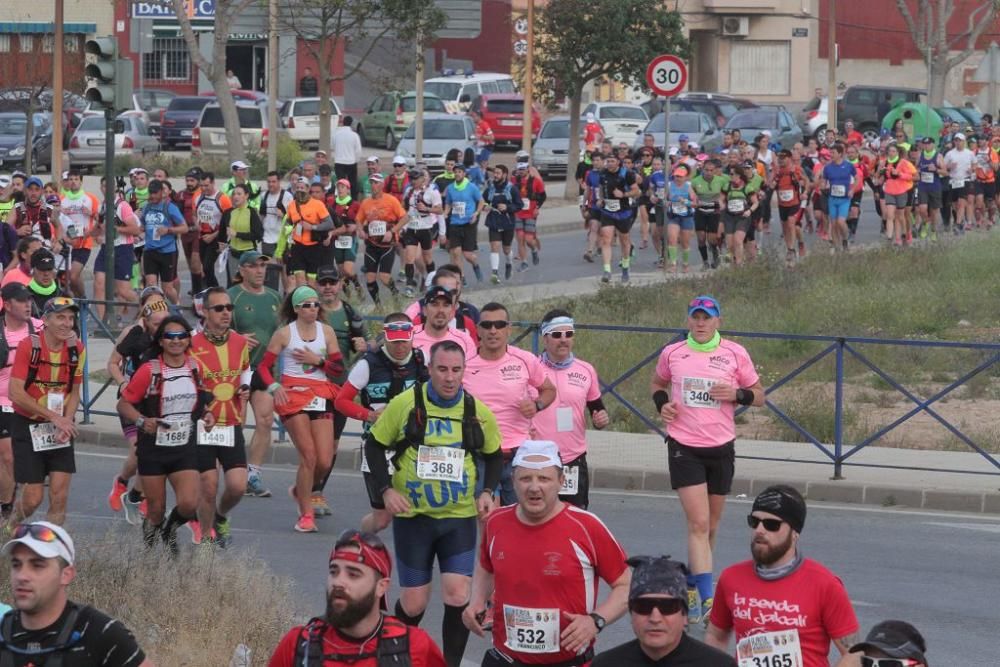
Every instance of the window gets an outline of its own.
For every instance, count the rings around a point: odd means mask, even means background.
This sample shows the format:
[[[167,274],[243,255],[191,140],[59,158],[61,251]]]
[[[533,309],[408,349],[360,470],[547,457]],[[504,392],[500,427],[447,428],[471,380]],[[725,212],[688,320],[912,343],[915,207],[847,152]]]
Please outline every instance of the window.
[[[740,42],[733,42],[731,49],[730,66],[730,92],[734,94],[765,95],[788,95],[790,91],[790,41],[771,41],[749,40]]]
[[[10,34],[0,34],[0,53],[9,53],[11,46]]]
[[[189,81],[192,77],[192,70],[187,46],[182,38],[154,38],[152,53],[143,53],[143,76],[147,80]]]
[[[500,93],[514,93],[515,91],[514,84],[512,79],[502,79],[497,81],[497,85]]]
[[[21,53],[30,53],[34,51],[34,39],[33,35],[20,34],[19,39],[19,45]]]
[[[53,53],[54,47],[54,35],[47,35],[42,35],[42,49],[43,53]]]
[[[479,89],[477,84],[468,84],[463,87],[461,91],[460,100],[465,97],[468,96],[467,102],[479,96]]]
[[[80,50],[80,36],[75,34],[70,35],[64,35],[64,52],[69,53],[78,53]]]
[[[485,81],[481,83],[482,92],[485,94],[488,93],[499,93],[499,87],[497,82],[491,81]]]

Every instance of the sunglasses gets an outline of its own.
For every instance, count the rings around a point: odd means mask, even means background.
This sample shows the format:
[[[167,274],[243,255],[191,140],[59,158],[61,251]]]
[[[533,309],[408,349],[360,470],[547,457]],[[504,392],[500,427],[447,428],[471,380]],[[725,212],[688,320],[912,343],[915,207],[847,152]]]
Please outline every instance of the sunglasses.
[[[784,522],[780,519],[761,518],[751,515],[747,515],[747,524],[751,529],[755,529],[762,524],[767,532],[778,532]]]
[[[566,331],[553,331],[548,334],[552,338],[558,340],[563,338],[572,339],[575,334],[575,330],[568,330]]]
[[[638,598],[628,602],[629,611],[640,615],[647,616],[651,614],[655,608],[661,615],[666,616],[677,614],[687,607],[687,601],[675,598]]]
[[[388,551],[387,547],[381,539],[376,535],[372,533],[355,529],[348,529],[342,532],[335,543],[335,549],[359,543],[363,543],[372,548]]]
[[[297,308],[319,309],[321,305],[319,301],[308,301],[300,304]]]
[[[60,542],[69,552],[73,551],[69,546],[55,531],[48,527],[37,523],[25,523],[17,526],[13,534],[12,539],[20,539],[30,534],[31,537],[45,543],[51,543]]]
[[[164,332],[162,335],[162,339],[170,340],[173,341],[182,340],[190,338],[191,334],[186,331],[175,331],[171,332]]]
[[[342,282],[338,279],[332,279],[328,278],[317,282],[319,286],[324,286],[331,285],[336,285]]]
[[[384,329],[387,331],[397,331],[401,332],[410,331],[413,329],[413,324],[410,322],[392,322],[384,325]]]
[[[876,658],[865,656],[861,656],[861,663],[862,667],[912,667],[921,664],[919,661],[911,659],[887,658]]]
[[[717,309],[718,307],[717,303],[713,300],[709,299],[694,299],[689,303],[689,308],[699,308],[704,307],[706,308]]]
[[[228,304],[219,304],[210,307],[207,309],[217,313],[220,313],[224,311],[231,312],[234,310],[234,305],[230,303]]]
[[[509,321],[501,320],[495,321],[480,321],[479,326],[486,330],[496,329],[497,330],[501,330],[506,328],[510,325]]]

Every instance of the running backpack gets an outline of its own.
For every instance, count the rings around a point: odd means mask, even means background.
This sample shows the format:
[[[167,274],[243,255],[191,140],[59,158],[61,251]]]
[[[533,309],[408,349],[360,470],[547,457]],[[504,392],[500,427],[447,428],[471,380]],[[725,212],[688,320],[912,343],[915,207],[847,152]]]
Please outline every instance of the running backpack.
[[[81,613],[88,608],[71,605],[70,610],[56,637],[55,645],[49,648],[39,649],[36,655],[42,659],[42,664],[46,667],[62,667],[66,650],[74,646],[82,640],[82,634],[73,630]],[[19,612],[12,610],[6,613],[0,621],[0,667],[15,667],[15,653],[11,650],[5,650],[13,633],[14,614]],[[24,647],[18,647],[18,654],[23,655]],[[31,664],[36,664],[33,660]]]
[[[26,391],[36,380],[41,360],[41,341],[39,335],[32,333],[30,334],[31,348],[31,352],[27,377],[25,378],[24,387]],[[76,344],[68,346],[68,355],[69,381],[67,387],[67,394],[71,392],[76,382],[76,371],[79,364],[80,354]]]
[[[284,189],[281,189],[277,195],[276,207],[282,216],[279,217],[283,218],[287,212],[284,203],[284,195],[288,192]],[[267,215],[267,199],[270,195],[270,193],[266,193],[261,199],[259,210],[259,214],[262,219]]]
[[[374,657],[377,667],[412,667],[412,660],[410,654],[409,627],[393,617],[383,617],[382,626],[374,652],[342,654],[325,652],[323,638],[328,626],[323,618],[313,618],[302,628],[296,646],[293,667],[325,667],[329,665],[353,664]]]
[[[424,382],[418,382],[413,386],[414,396],[414,406],[411,410],[404,428],[404,438],[397,445],[397,458],[408,447],[418,448],[424,444],[426,427],[428,420],[428,415],[424,399]],[[476,403],[474,397],[466,391],[463,395],[462,436],[462,448],[467,452],[477,455],[482,452],[485,442],[485,436],[481,424],[476,416]]]
[[[146,388],[143,400],[144,410],[155,409],[155,415],[158,417],[162,415],[162,394],[161,389],[163,382],[163,375],[162,360],[158,357],[148,361],[151,369],[151,375],[149,384]],[[205,407],[212,401],[212,394],[201,390],[200,370],[197,362],[192,357],[186,357],[185,366],[190,370],[192,379],[195,385],[197,397],[196,406],[193,414],[198,413],[198,403]]]

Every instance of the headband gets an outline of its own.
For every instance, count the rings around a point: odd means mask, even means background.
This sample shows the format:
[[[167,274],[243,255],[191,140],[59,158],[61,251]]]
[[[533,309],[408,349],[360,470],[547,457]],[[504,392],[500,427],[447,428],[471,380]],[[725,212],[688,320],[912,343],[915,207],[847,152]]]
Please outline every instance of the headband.
[[[574,328],[575,326],[573,318],[565,316],[559,316],[547,321],[543,322],[541,326],[541,334],[544,336],[552,332],[556,327],[567,326]]]

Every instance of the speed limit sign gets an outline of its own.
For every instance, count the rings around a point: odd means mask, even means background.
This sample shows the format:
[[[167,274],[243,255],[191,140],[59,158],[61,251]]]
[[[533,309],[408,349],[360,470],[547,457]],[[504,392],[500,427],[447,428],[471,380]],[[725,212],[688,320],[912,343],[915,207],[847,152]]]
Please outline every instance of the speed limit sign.
[[[646,70],[646,81],[651,90],[657,95],[665,97],[671,97],[682,91],[687,81],[688,74],[686,65],[679,57],[672,55],[660,55],[652,60]]]

